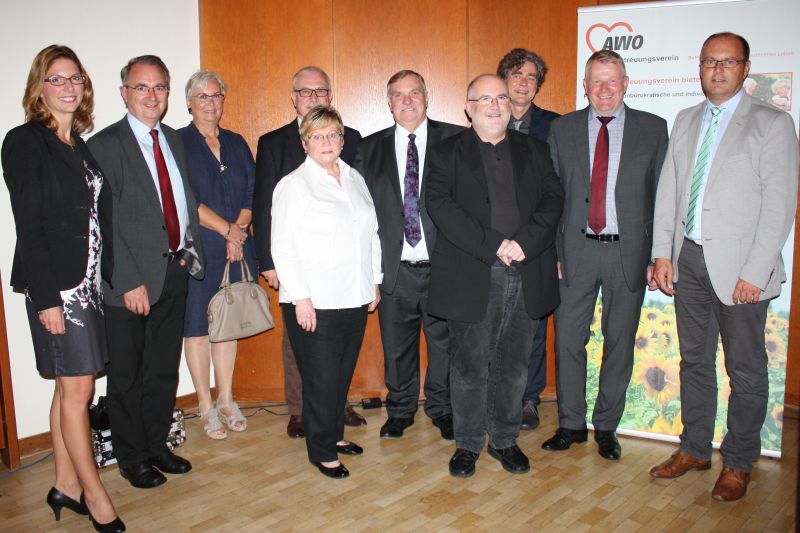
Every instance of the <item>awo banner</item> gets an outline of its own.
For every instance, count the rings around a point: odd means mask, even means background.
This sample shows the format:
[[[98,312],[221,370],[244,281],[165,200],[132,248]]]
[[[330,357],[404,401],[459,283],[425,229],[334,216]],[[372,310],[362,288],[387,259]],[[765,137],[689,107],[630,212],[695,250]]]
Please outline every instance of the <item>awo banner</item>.
[[[751,69],[744,88],[749,94],[791,114],[797,129],[800,103],[794,95],[793,83],[800,75],[800,41],[797,37],[800,4],[798,0],[700,0],[681,2],[652,2],[584,8],[578,10],[577,109],[587,105],[582,84],[586,60],[596,50],[607,49],[616,51],[625,59],[629,85],[625,100],[628,106],[654,113],[666,119],[670,129],[678,112],[703,100],[698,67],[700,49],[705,38],[712,33],[730,31],[743,35],[751,45]],[[682,429],[680,408],[679,351],[673,300],[658,292],[648,292],[643,306],[635,347],[635,367],[627,395],[627,404],[619,429],[620,433],[676,441]],[[770,303],[765,333],[765,339],[769,362],[769,400],[767,416],[761,432],[763,455],[780,456],[784,401],[794,235],[792,231],[783,252],[788,278],[781,295]],[[587,396],[590,412],[596,400],[603,339],[600,329],[601,297],[597,304],[588,351]],[[727,405],[730,390],[720,342],[717,354],[718,407],[714,439],[716,448],[726,431]]]

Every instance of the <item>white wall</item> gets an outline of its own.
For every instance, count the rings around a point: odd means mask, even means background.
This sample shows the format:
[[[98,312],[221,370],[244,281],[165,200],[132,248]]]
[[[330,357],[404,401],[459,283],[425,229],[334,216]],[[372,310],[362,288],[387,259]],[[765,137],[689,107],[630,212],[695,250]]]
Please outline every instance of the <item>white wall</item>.
[[[3,97],[0,101],[0,138],[4,138],[7,131],[24,121],[24,113],[21,104],[25,83],[31,62],[38,51],[52,43],[67,44],[77,53],[92,79],[95,92],[95,132],[120,119],[126,112],[118,90],[120,84],[119,71],[131,57],[149,53],[159,55],[170,69],[172,84],[169,107],[164,123],[180,128],[189,122],[182,88],[190,75],[199,68],[199,24],[197,0],[139,0],[133,3],[104,0],[84,0],[68,3],[57,3],[50,0],[0,0],[0,48],[3,52]],[[8,335],[18,432],[20,438],[49,431],[48,414],[54,382],[40,378],[37,372],[22,295],[12,292],[9,285],[15,239],[14,224],[6,187],[0,187],[0,270]],[[194,392],[187,368],[182,361],[178,395]],[[97,381],[97,394],[105,393],[105,377]]]

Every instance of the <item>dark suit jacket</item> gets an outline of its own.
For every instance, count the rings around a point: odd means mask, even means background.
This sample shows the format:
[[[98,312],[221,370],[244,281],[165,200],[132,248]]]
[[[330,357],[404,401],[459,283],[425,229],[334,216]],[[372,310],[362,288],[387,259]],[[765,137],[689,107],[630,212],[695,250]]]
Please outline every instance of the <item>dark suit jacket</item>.
[[[528,135],[543,142],[547,142],[551,122],[560,116],[559,114],[539,107],[534,102],[531,109],[531,119],[529,131]]]
[[[272,194],[278,181],[296,169],[305,161],[306,155],[302,147],[297,120],[293,119],[289,124],[260,136],[258,143],[256,161],[256,176],[253,203],[253,227],[256,250],[256,257],[259,272],[275,269],[270,245]],[[344,146],[340,158],[352,167],[355,162],[355,154],[362,135],[356,130],[345,126]]]
[[[2,163],[16,225],[17,240],[11,275],[11,285],[21,289],[27,289],[37,311],[63,305],[59,291],[75,287],[83,280],[87,268],[89,212],[95,201],[86,183],[84,160],[96,169],[100,168],[77,133],[71,132],[75,145],[75,152],[57,138],[55,132],[35,121],[30,121],[9,131],[2,146]],[[98,215],[103,242],[103,253],[101,264],[103,278],[110,279],[113,269],[110,190],[106,182],[101,189],[98,201]]]
[[[666,121],[655,115],[626,107],[623,139],[615,191],[615,201],[617,214],[622,267],[628,288],[632,291],[641,290],[646,283],[646,269],[649,262],[652,243],[654,203],[658,180],[667,149],[668,137]],[[588,107],[560,117],[552,122],[549,139],[552,162],[566,193],[566,200],[557,238],[558,254],[564,277],[563,282],[569,286],[575,273],[587,240],[585,236],[590,205],[591,175],[589,160]]]
[[[490,227],[491,216],[488,189],[477,134],[470,129],[434,145],[428,155],[429,174],[425,186],[428,210],[439,231],[432,259],[432,270],[429,291],[429,310],[431,314],[445,318],[468,322],[479,322],[485,315],[488,303],[491,265],[497,260],[496,254],[505,236]],[[514,131],[509,131],[508,135],[513,162],[517,201],[522,225],[511,238],[520,245],[525,255],[521,268],[524,300],[529,317],[539,318],[552,311],[559,303],[555,245],[555,231],[562,209],[564,193],[550,161],[546,144]]]
[[[88,146],[103,170],[113,196],[114,258],[115,267],[111,286],[104,284],[105,303],[114,306],[124,306],[123,294],[143,284],[146,286],[151,306],[159,299],[163,288],[168,262],[169,247],[159,192],[126,116],[118,122],[107,127],[89,139]],[[184,189],[189,219],[182,250],[188,271],[195,278],[202,279],[204,272],[204,258],[196,204],[188,179],[188,168],[182,141],[175,130],[161,124],[162,130],[180,171]]]
[[[400,185],[395,147],[395,125],[366,137],[361,141],[356,157],[355,167],[364,178],[372,196],[379,223],[379,232],[382,254],[382,265],[384,276],[381,290],[389,294],[394,291],[405,237],[404,232],[403,200]],[[428,258],[432,257],[436,236],[436,228],[429,216],[425,204],[424,185],[430,172],[426,163],[423,168],[422,183],[423,187],[420,191],[420,217],[428,251]],[[439,141],[462,131],[463,127],[428,119],[426,153]]]

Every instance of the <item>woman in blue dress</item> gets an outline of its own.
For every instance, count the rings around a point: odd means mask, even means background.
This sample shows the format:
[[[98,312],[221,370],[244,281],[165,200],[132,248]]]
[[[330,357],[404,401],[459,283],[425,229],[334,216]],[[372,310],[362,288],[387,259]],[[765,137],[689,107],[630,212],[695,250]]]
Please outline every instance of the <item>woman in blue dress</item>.
[[[247,422],[232,396],[232,382],[237,350],[237,341],[210,343],[208,337],[207,307],[211,298],[218,290],[226,262],[235,263],[244,258],[252,272],[256,272],[253,245],[247,230],[251,222],[255,167],[252,153],[241,135],[219,127],[226,94],[224,81],[213,71],[197,71],[188,81],[186,87],[187,106],[193,118],[191,123],[178,131],[183,140],[188,161],[190,184],[197,200],[201,232],[206,254],[206,274],[202,282],[190,278],[184,328],[184,345],[187,363],[197,393],[201,423],[208,437],[217,440],[227,438],[227,429],[238,432],[246,430]],[[215,406],[210,393],[210,366],[213,361],[217,395]],[[231,282],[240,280],[240,269],[237,264],[231,264]]]

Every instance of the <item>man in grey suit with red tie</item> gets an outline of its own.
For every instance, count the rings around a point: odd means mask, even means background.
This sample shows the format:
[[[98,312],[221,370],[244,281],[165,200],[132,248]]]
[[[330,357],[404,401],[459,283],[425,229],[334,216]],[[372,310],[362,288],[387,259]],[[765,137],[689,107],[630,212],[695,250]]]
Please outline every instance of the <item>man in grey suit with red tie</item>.
[[[122,70],[120,92],[128,110],[126,117],[96,134],[87,142],[111,189],[113,201],[114,273],[110,284],[103,282],[107,336],[109,346],[108,393],[112,443],[121,475],[137,488],[152,488],[167,482],[162,473],[181,474],[191,470],[191,463],[168,450],[166,441],[171,423],[178,383],[188,275],[201,279],[204,273],[200,233],[196,202],[189,185],[186,157],[180,135],[159,121],[166,110],[170,84],[169,72],[159,57],[148,55],[131,59]]]
[[[553,120],[549,140],[552,160],[566,192],[566,200],[556,240],[560,265],[560,305],[555,312],[559,427],[555,435],[543,443],[543,449],[554,451],[566,450],[574,443],[587,441],[587,404],[585,399],[587,354],[586,350],[598,292],[602,287],[602,310],[603,356],[599,379],[599,391],[592,418],[599,455],[610,460],[620,459],[621,448],[615,434],[625,406],[626,391],[632,374],[634,342],[645,291],[653,270],[649,264],[655,192],[668,141],[666,122],[660,117],[627,107],[623,102],[628,83],[624,62],[616,52],[601,49],[588,59],[583,84],[590,106]]]
[[[449,359],[447,351],[447,322],[428,313],[428,287],[430,279],[430,258],[435,245],[436,229],[425,208],[424,183],[428,170],[425,162],[428,148],[443,139],[462,131],[463,127],[427,119],[428,93],[424,78],[413,70],[401,70],[392,76],[387,83],[387,97],[395,125],[371,135],[360,142],[355,166],[365,179],[373,199],[379,222],[384,277],[378,309],[384,354],[385,380],[388,391],[386,402],[388,418],[380,430],[380,437],[387,439],[402,437],[405,429],[413,424],[420,393],[420,351],[421,329],[425,332],[428,364],[425,380],[425,411],[445,439],[453,440],[453,430],[449,383]]]
[[[708,36],[700,53],[699,73],[706,100],[679,113],[673,126],[672,137],[658,188],[652,253],[655,263],[655,281],[664,293],[674,296],[681,356],[680,370],[682,427],[679,450],[663,463],[652,468],[649,473],[656,478],[676,478],[691,470],[710,469],[717,400],[716,352],[720,336],[731,390],[728,406],[727,431],[720,448],[724,464],[711,496],[718,501],[733,501],[745,496],[753,464],[761,450],[760,431],[765,418],[768,399],[768,377],[764,333],[769,300],[779,295],[786,276],[781,253],[795,218],[798,182],[798,141],[791,116],[746,94],[742,87],[750,69],[749,46],[744,37],[726,32]]]

